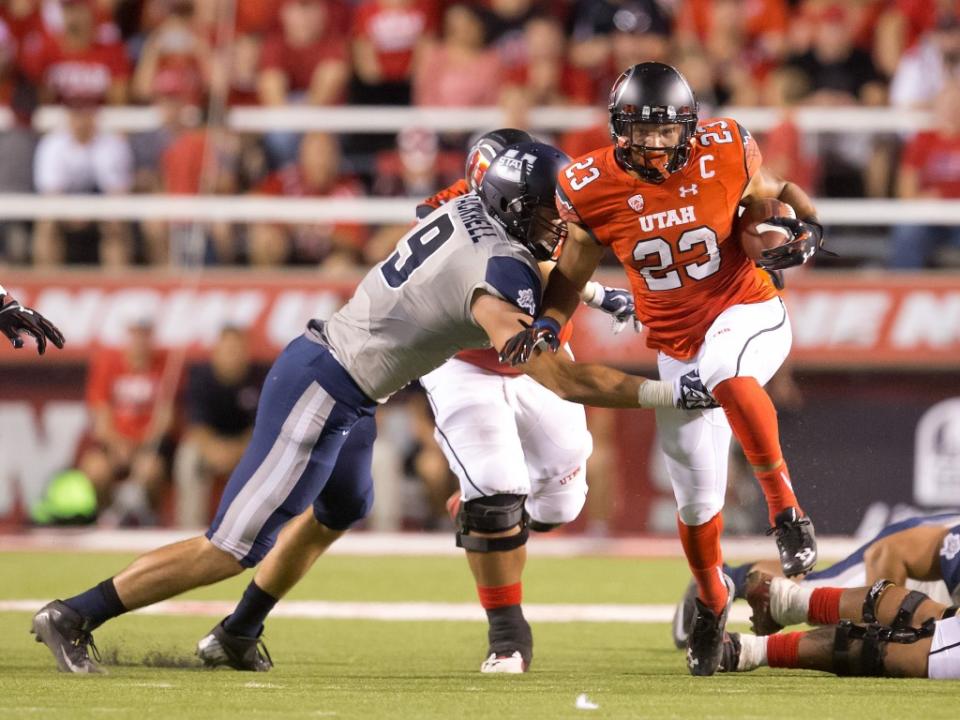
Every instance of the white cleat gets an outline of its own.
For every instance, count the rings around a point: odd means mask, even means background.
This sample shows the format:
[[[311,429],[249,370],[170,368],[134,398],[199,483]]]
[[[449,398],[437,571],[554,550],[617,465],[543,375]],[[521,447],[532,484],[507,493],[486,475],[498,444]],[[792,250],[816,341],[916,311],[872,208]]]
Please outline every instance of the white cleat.
[[[526,672],[526,664],[523,659],[520,651],[515,651],[510,655],[499,655],[492,653],[482,664],[480,670],[483,673],[501,673],[520,674]]]

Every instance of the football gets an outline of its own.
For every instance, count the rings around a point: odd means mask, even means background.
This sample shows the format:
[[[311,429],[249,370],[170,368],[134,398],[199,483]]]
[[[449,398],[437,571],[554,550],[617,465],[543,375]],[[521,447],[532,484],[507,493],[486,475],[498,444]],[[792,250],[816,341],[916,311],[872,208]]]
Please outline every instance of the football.
[[[776,199],[764,199],[748,204],[735,222],[733,233],[739,240],[747,256],[753,260],[759,259],[763,251],[783,244],[792,238],[792,234],[788,229],[764,222],[771,217],[797,217],[791,206]]]

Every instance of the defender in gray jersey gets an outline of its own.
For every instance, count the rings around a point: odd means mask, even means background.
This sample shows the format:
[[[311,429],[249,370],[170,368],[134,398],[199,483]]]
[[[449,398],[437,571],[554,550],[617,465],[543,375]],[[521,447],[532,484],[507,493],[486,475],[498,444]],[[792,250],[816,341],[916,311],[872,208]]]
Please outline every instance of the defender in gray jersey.
[[[551,146],[532,143],[511,147],[495,160],[493,168],[504,181],[494,199],[467,197],[427,217],[401,240],[395,253],[370,271],[353,297],[327,324],[311,321],[308,332],[291,342],[272,366],[262,392],[251,443],[225,489],[216,517],[207,534],[155,550],[141,557],[117,575],[72,598],[47,604],[33,618],[32,632],[49,647],[62,671],[97,672],[101,669],[89,656],[93,629],[114,616],[239,573],[265,559],[236,610],[199,642],[198,653],[208,665],[226,664],[241,670],[268,670],[273,663],[258,648],[264,620],[275,604],[303,575],[332,542],[368,512],[372,502],[371,455],[376,405],[396,390],[436,366],[458,349],[492,344],[499,349],[537,314],[541,290],[535,259],[552,253],[565,232],[554,203],[556,173],[569,159]],[[574,364],[567,356],[544,353],[528,362],[525,372],[564,397],[579,402],[612,407],[674,406],[674,384],[651,381],[598,365]],[[487,539],[491,549],[518,547],[523,530],[516,503],[492,502],[470,511],[464,533]]]

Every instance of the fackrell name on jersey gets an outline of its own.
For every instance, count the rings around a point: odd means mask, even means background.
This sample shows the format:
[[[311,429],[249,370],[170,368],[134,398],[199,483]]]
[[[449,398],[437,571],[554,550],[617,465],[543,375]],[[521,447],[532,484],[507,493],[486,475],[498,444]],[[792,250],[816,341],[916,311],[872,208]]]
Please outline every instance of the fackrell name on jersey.
[[[672,209],[637,217],[643,231],[647,232],[669,228],[674,226],[696,222],[694,206],[685,206],[678,210]]]

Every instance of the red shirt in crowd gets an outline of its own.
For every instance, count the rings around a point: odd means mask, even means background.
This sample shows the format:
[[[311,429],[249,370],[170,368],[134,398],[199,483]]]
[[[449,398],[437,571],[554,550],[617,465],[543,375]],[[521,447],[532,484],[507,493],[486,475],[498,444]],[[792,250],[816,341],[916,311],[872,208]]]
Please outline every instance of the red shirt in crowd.
[[[298,164],[292,163],[270,174],[254,188],[253,193],[273,196],[351,198],[363,196],[362,186],[355,181],[348,179],[338,179],[327,188],[317,188],[310,185]],[[315,223],[301,228],[295,239],[300,251],[308,257],[322,253],[332,235],[345,239],[355,248],[360,249],[368,236],[364,225],[353,223],[339,223],[331,224]]]
[[[123,350],[106,349],[95,354],[92,362],[86,390],[86,402],[91,409],[110,408],[114,427],[120,436],[139,443],[146,439],[163,373],[165,362],[165,354],[158,351],[153,354],[149,369],[135,370],[130,366]]]
[[[390,82],[409,80],[414,47],[422,35],[436,32],[437,18],[434,3],[427,0],[415,0],[403,6],[393,5],[375,0],[366,0],[357,9],[354,17],[353,36],[371,41],[385,81]]]
[[[345,41],[336,37],[327,36],[316,42],[303,47],[293,47],[287,44],[282,34],[278,32],[268,37],[262,48],[260,63],[261,70],[277,69],[283,72],[288,80],[288,90],[292,92],[304,92],[310,88],[315,68],[322,63],[330,61],[348,62],[348,51]]]
[[[41,49],[31,60],[32,66],[23,68],[32,78],[48,87],[58,99],[63,100],[73,98],[106,99],[115,80],[127,80],[130,75],[130,67],[123,45],[119,43],[94,43],[84,50],[72,50],[65,47],[61,39],[48,37],[44,41]]]
[[[918,174],[920,192],[934,192],[937,197],[951,199],[960,198],[960,135],[947,136],[935,131],[925,131],[917,134],[905,148],[902,161],[903,166],[915,170]]]

